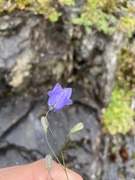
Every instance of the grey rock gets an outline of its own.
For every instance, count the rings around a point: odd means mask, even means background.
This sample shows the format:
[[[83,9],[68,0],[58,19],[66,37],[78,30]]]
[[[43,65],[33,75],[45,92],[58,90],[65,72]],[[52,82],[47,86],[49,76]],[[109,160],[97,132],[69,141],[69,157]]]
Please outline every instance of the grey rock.
[[[6,15],[2,17],[1,16],[0,23],[0,35],[2,35],[2,31],[4,33],[6,31],[11,31],[16,28],[22,24],[23,20],[21,17],[13,17]],[[7,32],[7,34],[5,33],[7,36],[8,34]]]
[[[17,166],[20,165],[26,164],[31,161],[25,159],[21,154],[19,151],[14,148],[10,148],[9,150],[5,150],[4,152],[4,150],[0,150],[0,160],[1,158],[0,168],[9,167],[13,165]],[[6,160],[7,158],[8,160],[8,161]]]
[[[115,83],[115,73],[117,65],[117,61],[116,54],[121,48],[122,35],[117,33],[110,37],[98,32],[94,32],[90,35],[85,35],[79,26],[75,27],[67,23],[66,24],[58,22],[54,24],[47,21],[41,16],[35,16],[29,13],[12,13],[9,15],[5,15],[1,17],[0,25],[0,67],[5,70],[2,78],[5,80],[5,86],[9,87],[13,90],[20,90],[25,89],[30,86],[36,87],[48,82],[51,78],[52,82],[61,81],[65,79],[69,82],[73,82],[77,79],[88,84],[91,94],[97,98],[104,107],[109,103],[110,95]],[[70,14],[71,12],[67,9]],[[3,90],[2,92],[7,92]],[[81,4],[79,4],[80,8]]]
[[[15,98],[15,97],[13,98],[7,98],[0,101],[0,137],[7,133],[10,129],[11,128],[16,125],[20,120],[21,122],[21,118],[25,116],[28,112],[30,108],[30,106],[31,100],[27,97],[21,97]]]
[[[86,128],[79,133],[70,136],[67,142],[69,149],[65,154],[66,160],[69,167],[78,172],[84,177],[84,180],[97,179],[103,178],[108,180],[112,178],[117,179],[122,174],[118,169],[126,167],[127,174],[131,173],[130,177],[134,176],[133,168],[129,168],[133,165],[134,161],[124,164],[119,156],[117,164],[111,164],[108,155],[105,162],[102,156],[104,148],[104,136],[102,136],[100,123],[101,117],[101,109],[108,104],[115,81],[115,73],[117,65],[116,53],[121,50],[122,34],[115,33],[111,38],[99,32],[95,32],[87,36],[79,26],[74,27],[66,22],[50,23],[41,16],[35,16],[27,12],[17,13],[14,12],[9,15],[1,16],[0,23],[0,112],[0,159],[0,167],[29,163],[41,158],[51,151],[47,146],[40,122],[40,118],[47,110],[47,103],[44,108],[43,94],[44,89],[48,89],[57,82],[61,82],[67,86],[67,82],[72,83],[74,106],[67,107],[63,110],[57,113],[51,112],[48,118],[52,129],[59,142],[61,148],[63,147],[65,138],[71,128],[81,120],[84,124]],[[48,133],[48,138],[55,152],[59,152],[59,148],[56,145],[50,133]],[[67,8],[64,13],[70,18],[71,9]],[[26,95],[16,96],[12,95],[13,91],[23,95],[25,90]],[[129,148],[131,157],[134,151]],[[31,96],[33,96],[32,105],[31,102]]]
[[[5,25],[5,29],[3,28],[2,32],[9,33],[9,34],[5,36],[1,34],[0,35],[0,67],[5,69],[9,69],[13,67],[15,65],[17,57],[25,48],[26,51],[29,47],[30,49],[30,40],[29,38],[31,27],[35,25],[39,20],[38,16],[36,19],[35,17],[30,15],[28,19],[27,18],[20,15],[17,16],[19,17],[14,17],[11,13],[11,17],[7,17],[6,21],[4,16],[1,20],[1,26],[3,27],[2,23],[3,24],[7,24],[7,28]],[[16,33],[12,34],[13,30]],[[7,21],[8,18],[8,23]],[[12,22],[11,20],[12,18]]]
[[[1,118],[0,116],[1,128],[0,153],[0,158],[2,155],[2,160],[0,163],[0,167],[4,167],[29,163],[42,158],[47,154],[51,154],[51,152],[47,145],[40,121],[40,117],[44,115],[47,110],[47,103],[44,107],[44,101],[40,99],[38,94],[38,101],[33,101],[31,108],[30,97],[25,95],[24,97],[16,97],[3,99],[1,103]],[[85,129],[79,133],[72,135],[67,139],[67,143],[72,142],[78,149],[76,154],[76,149],[74,149],[74,146],[68,147],[69,148],[66,152],[66,158],[69,166],[70,164],[70,159],[74,158],[74,160],[71,167],[75,168],[75,170],[79,171],[81,166],[84,166],[81,172],[83,176],[83,174],[86,164],[90,164],[95,156],[92,154],[99,145],[100,125],[97,118],[96,114],[96,110],[84,106],[83,104],[76,103],[72,106],[66,107],[63,110],[56,113],[52,112],[49,114],[48,119],[50,122],[50,126],[57,139],[58,142],[61,148],[64,146],[66,136],[71,128],[77,123],[81,121],[85,124]],[[73,99],[78,99],[83,102],[83,99],[85,90],[81,87],[75,86],[73,89],[78,93],[74,93]],[[48,133],[48,137],[49,141],[55,152],[59,152],[59,149],[50,133]],[[15,153],[18,156],[15,159]],[[94,169],[92,172],[94,173]],[[7,122],[4,124],[2,123]],[[12,122],[15,121],[15,123]]]

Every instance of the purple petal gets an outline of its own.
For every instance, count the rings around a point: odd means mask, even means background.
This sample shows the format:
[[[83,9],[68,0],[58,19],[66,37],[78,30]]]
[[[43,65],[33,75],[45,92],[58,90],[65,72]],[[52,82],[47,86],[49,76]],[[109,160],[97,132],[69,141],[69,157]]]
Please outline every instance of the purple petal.
[[[71,96],[72,92],[72,88],[64,88],[63,90],[65,95],[66,94],[67,99],[69,99]]]
[[[48,103],[49,107],[55,105],[57,101],[59,94],[56,90],[54,93],[52,93],[48,100]]]
[[[57,83],[53,89],[53,90],[48,91],[48,93],[46,93],[50,96],[53,95],[54,92],[60,93],[62,90],[62,89],[61,85]]]
[[[73,103],[74,102],[70,99],[68,99],[66,105],[72,105]]]
[[[54,108],[55,113],[57,111],[58,111],[64,107],[64,106],[69,105],[73,103],[71,99],[70,98],[70,97],[72,93],[72,88],[65,88],[63,89],[60,84],[57,83],[54,88],[50,91],[48,93],[49,97],[48,102],[49,109],[52,105]]]
[[[71,95],[72,89],[70,88],[66,88],[64,89],[63,89],[61,93],[60,93],[58,97],[57,95],[57,101],[54,107],[56,108],[54,109],[60,109],[64,107],[64,106],[73,103],[71,101],[73,100],[69,101],[69,99]]]

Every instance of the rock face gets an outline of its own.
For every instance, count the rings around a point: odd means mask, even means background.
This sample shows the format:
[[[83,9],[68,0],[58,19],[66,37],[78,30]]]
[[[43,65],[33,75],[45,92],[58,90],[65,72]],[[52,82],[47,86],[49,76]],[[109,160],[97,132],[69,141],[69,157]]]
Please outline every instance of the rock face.
[[[116,34],[112,37],[108,37],[100,33],[95,32],[93,35],[85,35],[79,27],[74,27],[70,25],[60,22],[53,24],[45,20],[40,16],[36,16],[26,13],[17,12],[2,16],[0,24],[0,73],[1,95],[11,90],[18,90],[27,89],[30,85],[35,87],[47,82],[51,79],[52,82],[60,81],[75,82],[76,80],[81,83],[87,84],[87,86],[94,99],[98,99],[103,105],[107,105],[113,86],[115,78],[115,72],[117,64],[116,59],[116,53],[121,41],[121,36]]]
[[[47,89],[51,89],[55,82],[62,82],[62,86],[66,86],[69,82],[73,89],[73,97],[74,105],[56,114],[52,113],[49,116],[53,130],[59,140],[61,146],[63,146],[64,138],[67,133],[67,129],[70,129],[73,125],[79,121],[83,121],[86,127],[82,134],[78,134],[69,138],[70,149],[66,156],[66,160],[69,166],[83,175],[85,180],[90,179],[98,179],[102,173],[102,161],[99,157],[101,128],[99,121],[101,114],[101,108],[108,104],[110,96],[115,80],[115,71],[117,66],[116,53],[119,49],[119,46],[123,36],[115,34],[111,37],[107,37],[101,33],[97,32],[87,36],[80,27],[75,27],[70,24],[65,24],[62,20],[54,24],[47,21],[41,16],[36,16],[27,12],[14,12],[10,14],[1,16],[0,21],[0,109],[0,167],[22,164],[36,160],[46,156],[44,155],[50,151],[44,141],[39,119],[47,110],[47,105],[44,101],[44,92],[47,99]],[[49,135],[50,141],[55,151],[59,151]],[[107,179],[107,173],[103,176]],[[75,152],[77,147],[78,153]],[[98,174],[96,171],[98,168]]]
[[[38,22],[40,18],[29,15],[29,18],[27,19],[28,15],[24,14],[14,14],[14,13],[10,15],[6,15],[1,17],[0,30],[0,73],[2,74],[0,84],[3,88],[3,90],[1,93],[1,95],[5,92],[9,91],[8,87],[13,87],[15,88],[20,86],[24,83],[25,83],[24,79],[29,79],[30,75],[31,62],[33,57],[33,52],[31,52],[30,45],[30,33],[31,27],[32,27]],[[27,82],[26,84],[23,86],[26,86]]]

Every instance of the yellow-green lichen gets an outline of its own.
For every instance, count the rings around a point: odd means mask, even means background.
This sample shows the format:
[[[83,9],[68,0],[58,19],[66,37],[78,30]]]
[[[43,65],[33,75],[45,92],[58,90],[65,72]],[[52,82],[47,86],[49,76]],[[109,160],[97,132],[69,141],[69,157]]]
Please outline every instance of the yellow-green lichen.
[[[133,121],[134,112],[131,108],[130,102],[132,94],[130,92],[126,93],[125,92],[125,91],[116,87],[112,93],[111,100],[109,104],[109,105],[105,111],[103,115],[103,123],[104,127],[103,128],[104,132],[108,132],[112,135],[119,133],[124,135],[130,131],[134,124]]]

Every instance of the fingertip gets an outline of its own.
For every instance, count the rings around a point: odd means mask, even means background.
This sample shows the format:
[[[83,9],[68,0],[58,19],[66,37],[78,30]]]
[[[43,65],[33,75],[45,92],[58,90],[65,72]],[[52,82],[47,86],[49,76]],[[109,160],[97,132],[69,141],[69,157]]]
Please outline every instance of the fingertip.
[[[64,167],[63,167],[59,164],[54,161],[53,162],[53,163],[51,171],[50,171],[52,179],[59,180],[67,180],[66,174],[64,170]],[[70,180],[83,180],[83,179],[80,175],[73,171],[67,168],[66,169],[67,173]],[[32,164],[37,167],[37,165],[39,170],[40,168],[40,172],[42,171],[46,171],[47,173],[48,174],[47,170],[45,168],[45,159],[42,159],[33,163]]]

